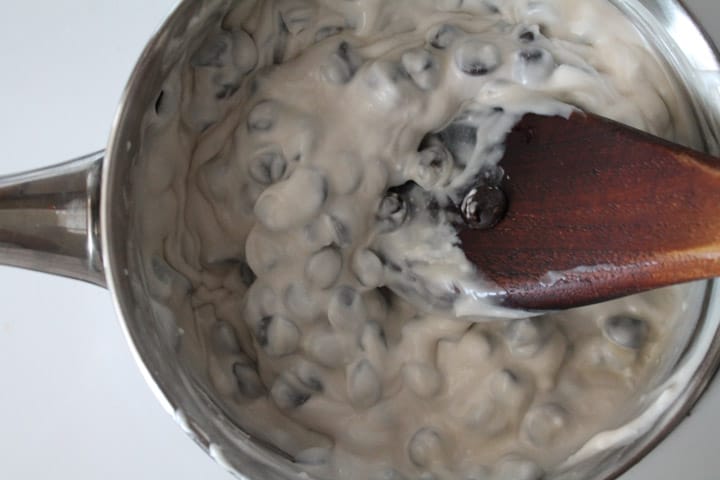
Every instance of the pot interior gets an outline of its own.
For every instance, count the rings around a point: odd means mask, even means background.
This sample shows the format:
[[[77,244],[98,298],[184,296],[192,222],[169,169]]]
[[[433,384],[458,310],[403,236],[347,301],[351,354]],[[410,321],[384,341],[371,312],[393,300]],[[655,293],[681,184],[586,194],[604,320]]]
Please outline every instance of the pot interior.
[[[235,424],[207,378],[182,351],[184,334],[176,314],[157,299],[159,295],[149,276],[153,275],[171,279],[173,274],[162,265],[152,266],[143,249],[141,230],[153,227],[143,223],[145,209],[156,208],[138,200],[138,190],[154,169],[140,161],[143,145],[151,134],[144,119],[167,95],[173,67],[195,50],[205,34],[205,25],[217,22],[240,3],[227,0],[186,1],[181,3],[146,49],[133,74],[116,119],[103,175],[102,221],[105,270],[130,345],[147,381],[168,412],[174,416],[183,429],[224,466],[249,478],[286,479],[299,477],[301,470],[286,453],[249,434]],[[607,436],[591,444],[550,478],[561,479],[586,478],[609,479],[626,470],[677,424],[699,396],[714,372],[720,358],[717,331],[720,314],[716,282],[698,282],[687,287],[687,299],[694,305],[687,317],[697,321],[679,322],[674,336],[680,340],[670,349],[644,392],[646,399],[637,415],[639,435],[625,438]],[[711,100],[720,85],[718,61],[713,48],[677,2],[657,0],[614,0],[615,4],[631,19],[643,36],[665,62],[668,73],[689,104],[703,142],[706,151],[717,154],[720,150],[720,104]],[[612,440],[609,448],[602,448],[606,440]]]

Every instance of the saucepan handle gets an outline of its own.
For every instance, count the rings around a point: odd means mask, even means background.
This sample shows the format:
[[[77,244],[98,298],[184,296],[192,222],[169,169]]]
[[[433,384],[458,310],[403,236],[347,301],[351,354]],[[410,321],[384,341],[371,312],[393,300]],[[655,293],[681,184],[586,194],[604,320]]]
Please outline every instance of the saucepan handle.
[[[53,166],[15,175],[0,177],[0,264],[24,268],[64,276],[89,282],[101,286],[106,285],[100,248],[99,219],[100,181],[104,152],[98,152]]]

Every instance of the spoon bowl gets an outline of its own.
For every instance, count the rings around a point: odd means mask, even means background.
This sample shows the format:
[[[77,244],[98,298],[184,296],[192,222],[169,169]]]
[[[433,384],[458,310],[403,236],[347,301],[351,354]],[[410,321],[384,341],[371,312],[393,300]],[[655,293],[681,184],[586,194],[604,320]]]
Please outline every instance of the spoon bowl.
[[[508,208],[504,218],[493,228],[485,230],[466,228],[459,235],[467,257],[490,279],[507,292],[504,302],[507,306],[535,310],[561,309],[590,304],[677,283],[720,276],[720,219],[717,214],[720,203],[720,159],[686,148],[613,121],[593,115],[576,113],[569,118],[528,115],[508,134],[506,154],[500,164],[505,173],[500,186],[507,196]]]

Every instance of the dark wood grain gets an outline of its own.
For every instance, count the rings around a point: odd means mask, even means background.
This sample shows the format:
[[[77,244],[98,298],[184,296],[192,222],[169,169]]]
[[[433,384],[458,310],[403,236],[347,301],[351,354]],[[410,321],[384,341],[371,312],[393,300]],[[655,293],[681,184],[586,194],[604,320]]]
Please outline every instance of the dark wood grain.
[[[502,186],[509,200],[507,215],[495,228],[485,231],[465,230],[460,233],[463,248],[470,260],[508,292],[505,304],[530,309],[556,309],[588,304],[672,284],[720,275],[720,161],[713,157],[678,146],[631,128],[599,117],[577,114],[568,119],[527,115],[508,137],[506,154],[501,164],[506,173]]]

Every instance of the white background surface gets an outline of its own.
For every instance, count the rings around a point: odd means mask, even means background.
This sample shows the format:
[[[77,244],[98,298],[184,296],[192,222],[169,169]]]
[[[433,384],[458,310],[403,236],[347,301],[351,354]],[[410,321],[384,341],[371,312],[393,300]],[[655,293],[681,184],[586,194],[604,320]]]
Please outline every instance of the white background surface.
[[[194,445],[162,410],[142,380],[125,345],[108,292],[89,285],[35,273],[0,267],[0,480],[78,479],[115,479],[230,480],[230,476]],[[3,0],[0,18],[0,174],[40,167],[104,147],[116,105],[125,82],[147,39],[174,5],[175,0],[53,0],[19,1]],[[621,480],[720,480],[720,456],[717,452],[720,427],[720,382],[716,382],[694,413],[667,441]],[[720,41],[720,2],[716,0],[686,0],[716,38]]]

